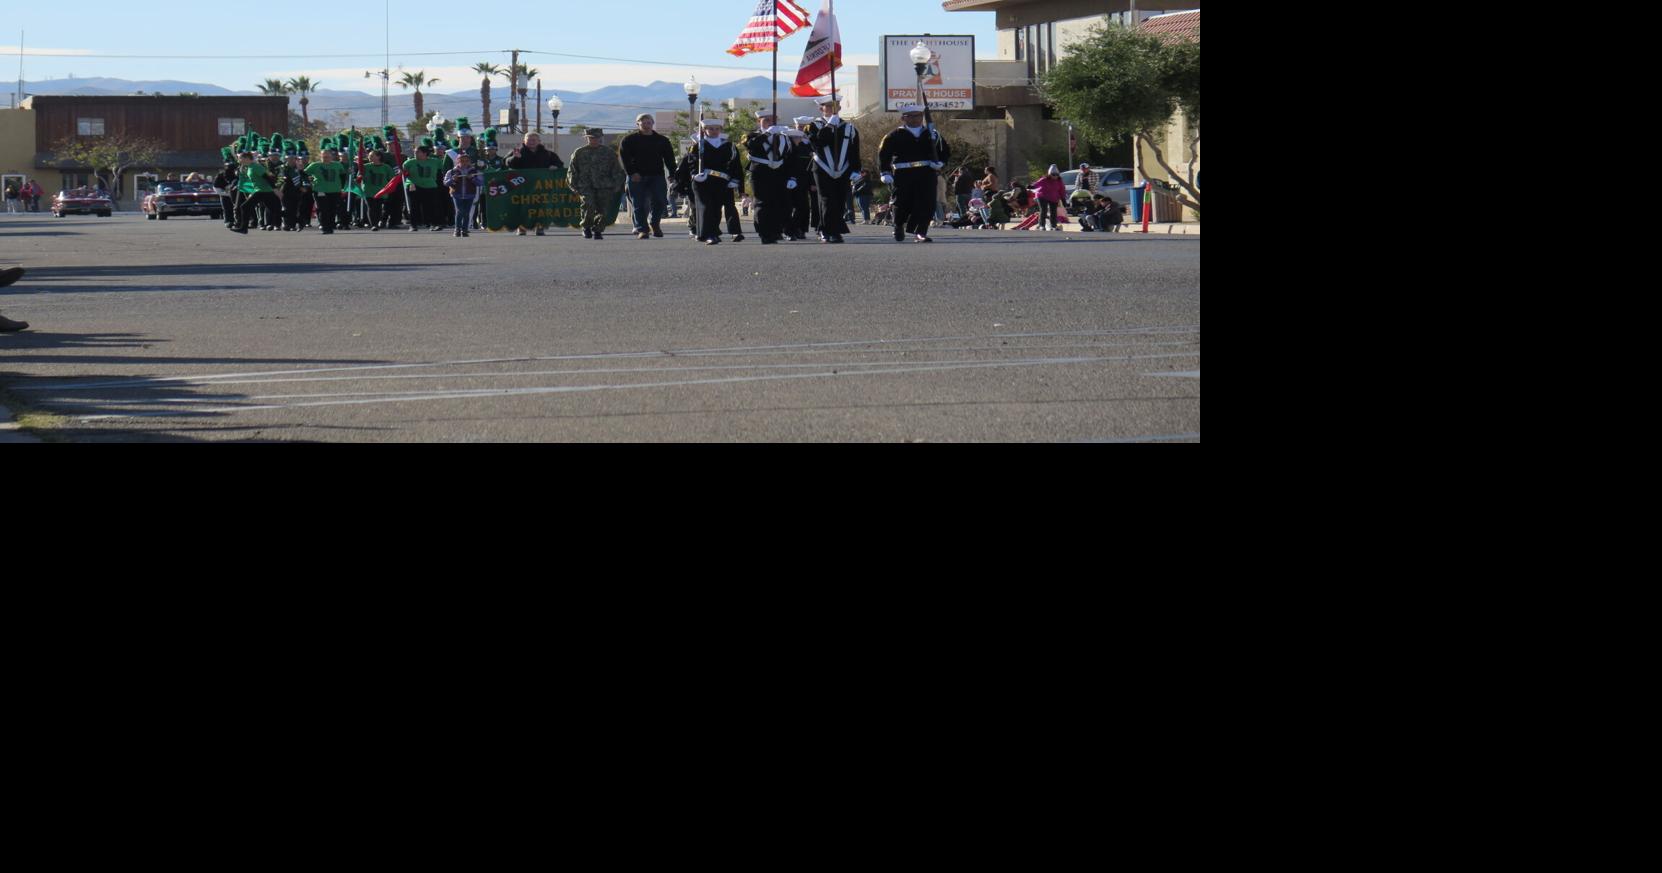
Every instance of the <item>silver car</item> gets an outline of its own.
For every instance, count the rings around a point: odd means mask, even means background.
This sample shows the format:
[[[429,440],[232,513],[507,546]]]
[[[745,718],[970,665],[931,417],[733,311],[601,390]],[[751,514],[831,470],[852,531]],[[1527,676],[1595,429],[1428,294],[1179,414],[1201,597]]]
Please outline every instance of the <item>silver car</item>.
[[[1125,204],[1130,202],[1130,192],[1134,186],[1134,170],[1130,168],[1114,168],[1092,167],[1096,177],[1093,193],[1106,196],[1118,203]],[[1070,196],[1077,189],[1080,173],[1079,169],[1064,171],[1061,175]]]

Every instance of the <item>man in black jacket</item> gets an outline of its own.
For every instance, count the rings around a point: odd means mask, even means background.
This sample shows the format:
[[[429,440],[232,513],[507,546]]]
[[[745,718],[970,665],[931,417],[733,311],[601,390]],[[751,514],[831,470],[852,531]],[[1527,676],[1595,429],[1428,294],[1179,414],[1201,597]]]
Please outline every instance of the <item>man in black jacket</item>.
[[[665,173],[675,175],[677,171],[675,148],[669,139],[655,131],[655,118],[650,114],[641,114],[637,119],[638,131],[623,138],[618,149],[627,174],[629,195],[633,208],[634,231],[639,239],[662,238],[661,222],[668,210],[668,191]]]
[[[539,134],[532,133],[527,135],[524,145],[509,158],[506,163],[508,169],[562,169],[565,165],[558,155],[542,146]],[[535,236],[545,236],[545,226],[540,224],[535,227]],[[517,236],[525,236],[527,228],[522,226],[517,229]]]

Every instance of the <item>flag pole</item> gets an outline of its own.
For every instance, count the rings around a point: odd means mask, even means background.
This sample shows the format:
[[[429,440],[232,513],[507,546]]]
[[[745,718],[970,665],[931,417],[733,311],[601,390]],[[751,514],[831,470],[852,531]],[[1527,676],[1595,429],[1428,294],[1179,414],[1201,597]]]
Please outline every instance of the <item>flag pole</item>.
[[[835,31],[834,29],[831,48],[831,98],[837,99],[836,79],[835,72],[837,65],[837,61]],[[827,0],[829,12],[834,22],[835,19],[834,4],[834,0]],[[839,105],[839,114],[842,108]]]

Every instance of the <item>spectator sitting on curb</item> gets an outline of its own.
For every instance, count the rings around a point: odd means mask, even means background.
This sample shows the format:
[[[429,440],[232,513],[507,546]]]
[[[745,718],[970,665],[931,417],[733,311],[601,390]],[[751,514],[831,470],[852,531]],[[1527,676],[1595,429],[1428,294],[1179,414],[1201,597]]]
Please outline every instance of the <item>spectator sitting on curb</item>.
[[[10,286],[26,273],[22,268],[14,267],[0,271],[0,287]],[[13,321],[0,316],[0,332],[14,332],[24,330],[30,326],[25,322]]]

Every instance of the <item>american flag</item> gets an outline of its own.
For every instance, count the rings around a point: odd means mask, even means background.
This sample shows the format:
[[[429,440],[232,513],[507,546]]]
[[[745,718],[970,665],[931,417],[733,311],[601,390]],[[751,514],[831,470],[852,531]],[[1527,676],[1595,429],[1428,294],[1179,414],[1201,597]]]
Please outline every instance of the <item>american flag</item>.
[[[776,51],[779,41],[807,26],[810,20],[809,14],[790,0],[760,0],[758,7],[733,46],[727,50],[730,54],[741,57],[749,53]]]

